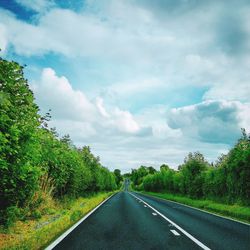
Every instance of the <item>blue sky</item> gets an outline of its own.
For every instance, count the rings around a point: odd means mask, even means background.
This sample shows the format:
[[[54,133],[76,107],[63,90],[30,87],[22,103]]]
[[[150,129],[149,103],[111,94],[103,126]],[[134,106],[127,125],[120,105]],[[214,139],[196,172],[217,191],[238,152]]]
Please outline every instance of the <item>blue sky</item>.
[[[0,38],[1,56],[6,59],[15,60],[22,64],[26,64],[25,73],[42,113],[52,109],[52,117],[51,126],[56,126],[60,134],[70,134],[76,146],[90,145],[94,153],[100,156],[103,164],[111,169],[118,168],[127,171],[143,164],[157,167],[163,163],[167,163],[175,169],[181,163],[189,151],[201,151],[209,161],[214,161],[222,153],[226,153],[239,137],[241,126],[250,131],[250,3],[246,0],[233,1],[165,0],[102,0],[69,0],[65,1],[47,0],[1,0],[0,5]]]

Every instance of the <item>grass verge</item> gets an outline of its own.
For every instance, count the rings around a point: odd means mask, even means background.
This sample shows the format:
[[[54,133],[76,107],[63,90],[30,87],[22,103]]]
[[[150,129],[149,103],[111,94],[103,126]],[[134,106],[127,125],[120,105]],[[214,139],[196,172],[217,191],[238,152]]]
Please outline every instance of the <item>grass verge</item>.
[[[183,204],[197,208],[210,212],[230,218],[238,220],[243,222],[250,223],[250,207],[243,206],[237,205],[239,204],[230,205],[219,203],[209,200],[204,200],[192,199],[187,197],[171,194],[166,193],[144,192],[144,191],[140,193],[146,194],[157,197],[172,201],[178,202]]]
[[[47,214],[43,215],[40,219],[33,219],[24,221],[20,221],[16,222],[13,226],[6,231],[2,228],[0,231],[0,249],[6,249],[10,250],[19,249],[43,249],[53,241],[85,215],[113,193],[115,192],[108,193],[100,193],[91,197],[74,199],[66,198],[55,205],[53,209],[48,210]]]

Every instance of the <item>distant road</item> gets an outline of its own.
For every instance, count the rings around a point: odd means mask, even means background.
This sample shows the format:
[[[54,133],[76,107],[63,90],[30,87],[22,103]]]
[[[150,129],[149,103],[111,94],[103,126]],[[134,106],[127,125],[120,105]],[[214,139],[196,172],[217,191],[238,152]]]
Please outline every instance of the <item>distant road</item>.
[[[219,217],[175,203],[136,193],[124,192],[119,192],[101,206],[58,244],[54,249],[121,249],[206,249],[216,249],[221,250],[226,249],[233,250],[250,249],[250,226],[248,225]]]

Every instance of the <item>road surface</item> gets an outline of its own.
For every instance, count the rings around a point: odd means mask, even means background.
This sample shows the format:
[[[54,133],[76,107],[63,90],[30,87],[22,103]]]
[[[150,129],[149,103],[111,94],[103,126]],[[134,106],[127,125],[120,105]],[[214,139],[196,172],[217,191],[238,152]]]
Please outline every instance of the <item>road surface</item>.
[[[250,249],[250,226],[230,220],[219,217],[194,209],[179,204],[140,194],[124,191],[114,195],[61,241],[54,249],[118,249],[203,249],[216,249],[220,250],[227,249],[232,250]]]

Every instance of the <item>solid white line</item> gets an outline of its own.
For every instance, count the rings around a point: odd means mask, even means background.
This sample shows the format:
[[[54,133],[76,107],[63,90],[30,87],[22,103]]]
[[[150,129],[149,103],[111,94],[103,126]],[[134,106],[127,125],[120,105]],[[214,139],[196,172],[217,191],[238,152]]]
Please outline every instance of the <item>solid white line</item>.
[[[78,226],[85,220],[93,213],[102,205],[112,197],[116,194],[112,194],[111,196],[106,199],[102,202],[96,207],[87,214],[80,220],[71,227],[66,231],[59,237],[48,246],[44,249],[47,250],[51,250],[58,244],[69,234]]]
[[[240,223],[246,225],[250,226],[250,223],[244,222],[228,217],[211,212],[201,209],[194,207],[178,202],[170,200],[155,196],[146,194],[141,194],[149,197],[152,198],[152,197],[158,199],[165,201],[166,201],[178,204],[186,207],[200,211],[205,213],[219,217],[225,219]]]
[[[158,214],[167,221],[171,223],[174,226],[180,231],[184,234],[190,239],[203,249],[208,250],[212,250],[209,248],[197,239],[190,234],[175,223],[164,215],[157,210],[153,207],[144,201],[140,198],[139,198],[133,194],[129,192],[129,194],[133,196],[138,198],[139,199],[145,204]]]
[[[169,230],[176,236],[180,236],[180,234],[175,230]]]

